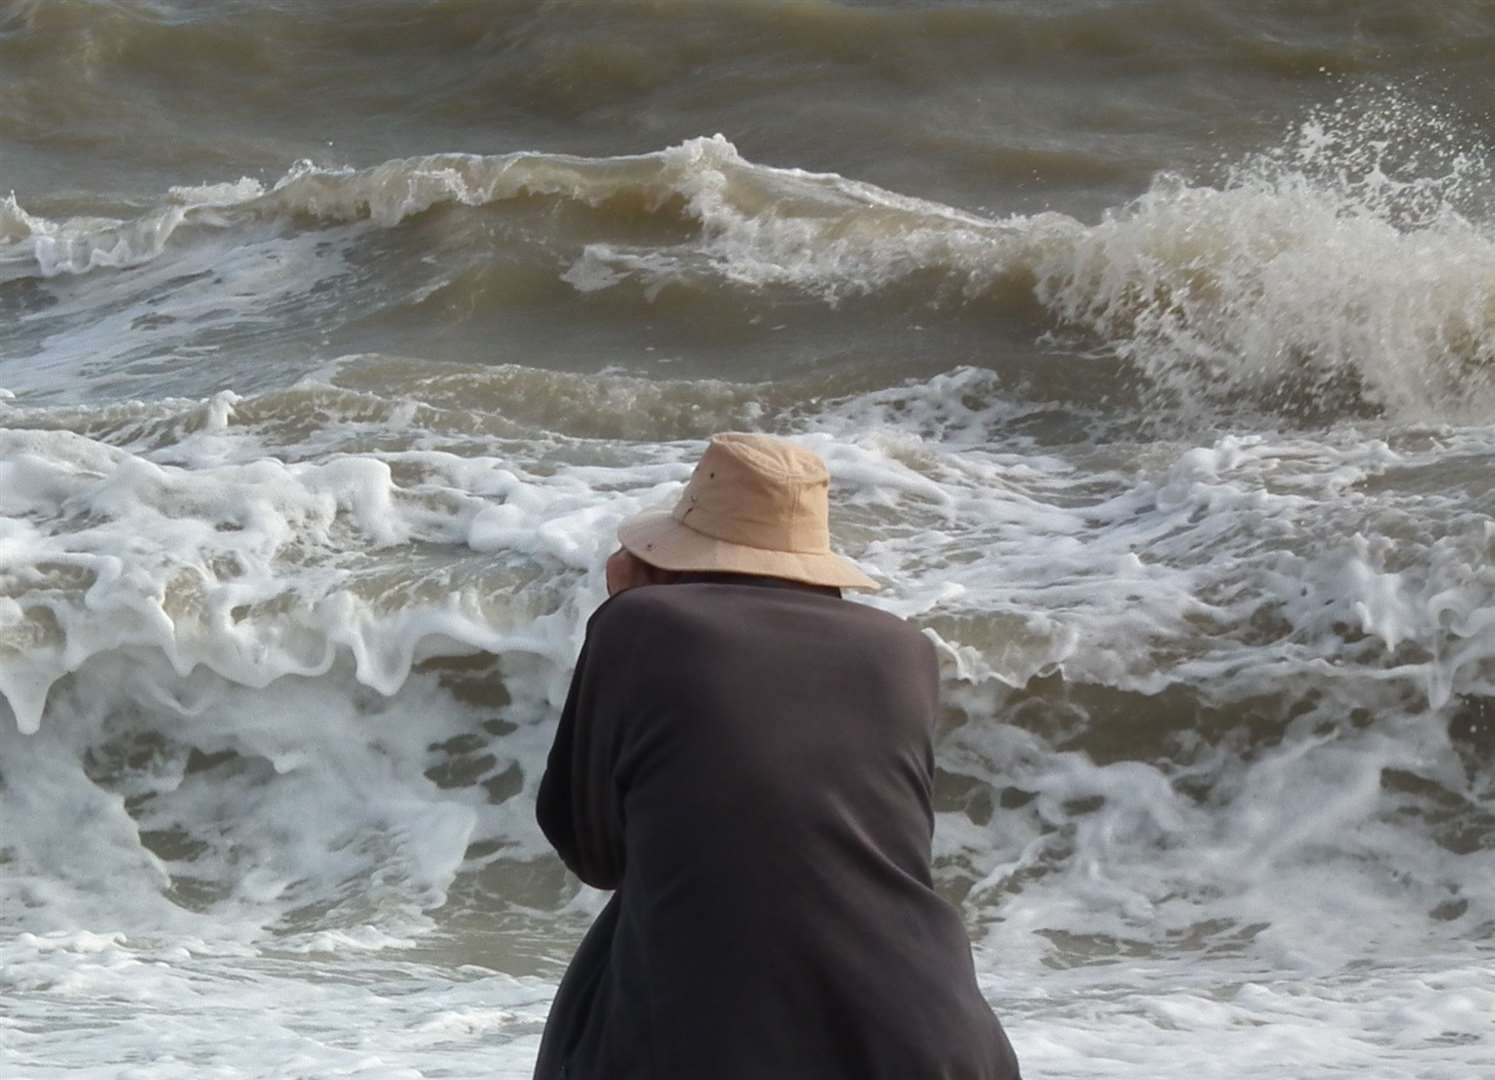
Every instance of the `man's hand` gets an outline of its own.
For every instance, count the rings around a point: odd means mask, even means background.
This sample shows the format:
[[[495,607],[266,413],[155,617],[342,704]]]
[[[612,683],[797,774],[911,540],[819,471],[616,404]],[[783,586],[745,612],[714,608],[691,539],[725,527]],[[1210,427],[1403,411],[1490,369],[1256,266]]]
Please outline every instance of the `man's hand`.
[[[630,588],[653,583],[652,567],[637,558],[624,548],[620,547],[607,560],[605,570],[608,596],[613,596]]]

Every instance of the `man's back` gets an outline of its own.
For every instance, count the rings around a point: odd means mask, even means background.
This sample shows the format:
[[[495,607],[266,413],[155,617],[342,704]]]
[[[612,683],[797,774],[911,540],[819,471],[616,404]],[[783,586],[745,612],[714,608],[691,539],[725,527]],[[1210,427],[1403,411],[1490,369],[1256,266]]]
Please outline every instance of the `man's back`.
[[[818,591],[762,578],[632,589],[612,600],[594,618],[540,796],[540,822],[570,866],[590,883],[619,891],[578,955],[558,998],[537,1075],[599,1078],[889,1080],[1005,1080],[1018,1074],[1004,1035],[976,989],[967,940],[957,914],[933,893],[929,877],[931,734],[939,699],[935,661],[927,640],[899,619]]]

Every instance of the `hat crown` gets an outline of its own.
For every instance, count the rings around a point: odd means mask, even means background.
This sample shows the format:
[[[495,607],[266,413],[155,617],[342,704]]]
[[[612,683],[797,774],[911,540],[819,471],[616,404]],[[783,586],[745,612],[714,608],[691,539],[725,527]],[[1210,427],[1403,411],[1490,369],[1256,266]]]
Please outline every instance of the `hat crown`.
[[[757,434],[729,433],[713,437],[673,512],[674,519],[691,530],[722,541],[762,549],[811,554],[829,553],[828,503],[829,473],[818,454],[781,439]]]

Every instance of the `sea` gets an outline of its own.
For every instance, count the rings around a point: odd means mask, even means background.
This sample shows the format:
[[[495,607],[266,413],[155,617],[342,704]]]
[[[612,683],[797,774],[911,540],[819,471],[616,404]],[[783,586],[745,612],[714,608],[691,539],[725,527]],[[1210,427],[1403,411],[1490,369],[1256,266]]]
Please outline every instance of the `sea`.
[[[883,583],[865,602],[909,618],[936,644],[944,673],[934,845],[938,889],[964,914],[982,990],[1007,1027],[1029,1080],[1478,1080],[1495,1076],[1495,3],[1485,0],[2,0],[0,6],[0,1075],[9,1080],[528,1078],[559,975],[605,897],[569,877],[535,825],[533,797],[618,522],[676,498],[711,433],[760,430],[796,439],[830,464],[834,544]]]

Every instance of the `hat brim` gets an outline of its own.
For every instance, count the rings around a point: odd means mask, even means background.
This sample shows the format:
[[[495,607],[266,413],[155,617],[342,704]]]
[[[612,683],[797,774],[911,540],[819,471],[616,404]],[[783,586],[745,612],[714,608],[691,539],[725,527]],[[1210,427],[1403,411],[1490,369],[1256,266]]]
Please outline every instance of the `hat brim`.
[[[877,591],[881,586],[861,571],[851,561],[833,553],[808,553],[772,550],[731,543],[708,536],[678,522],[668,510],[645,512],[624,522],[618,529],[619,542],[629,551],[644,562],[664,570],[688,572],[718,572],[775,577],[807,584]]]

